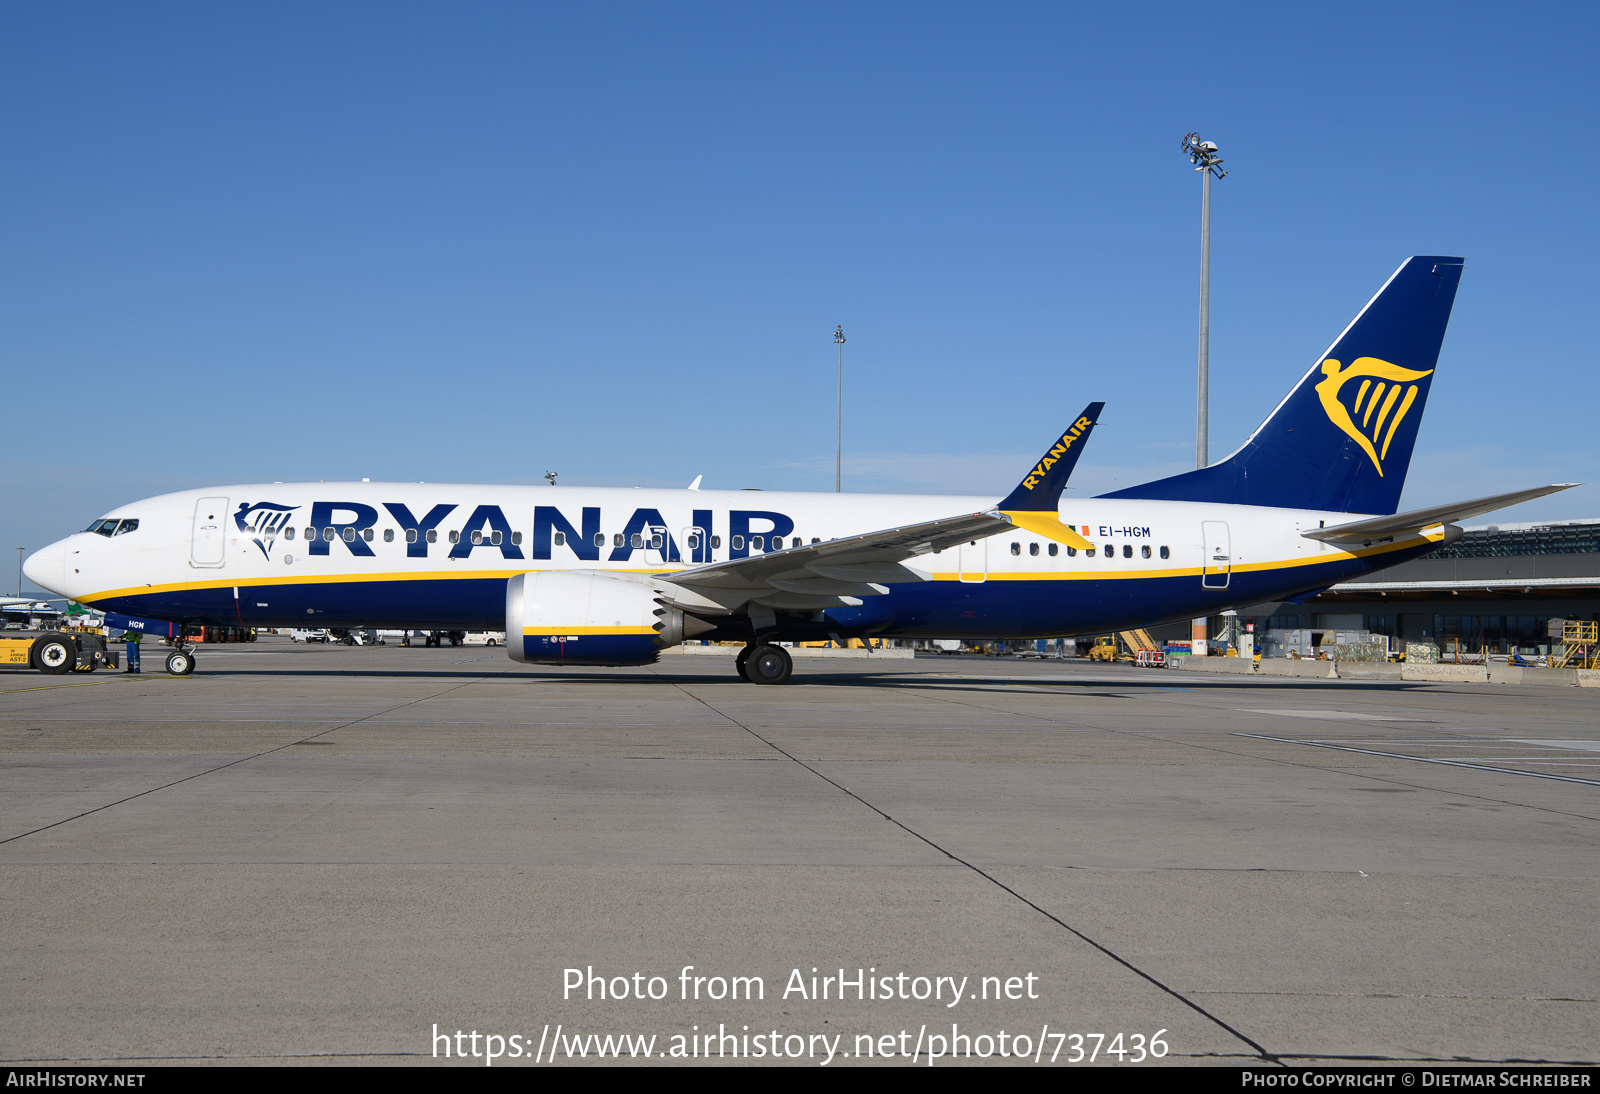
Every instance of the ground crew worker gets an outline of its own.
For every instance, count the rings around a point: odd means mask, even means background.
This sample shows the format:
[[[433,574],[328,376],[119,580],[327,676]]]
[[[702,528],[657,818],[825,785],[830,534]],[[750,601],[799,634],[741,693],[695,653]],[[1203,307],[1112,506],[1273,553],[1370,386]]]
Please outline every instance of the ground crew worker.
[[[142,633],[132,630],[127,630],[124,635],[127,666],[124,673],[140,674],[140,648],[139,644],[142,637]]]

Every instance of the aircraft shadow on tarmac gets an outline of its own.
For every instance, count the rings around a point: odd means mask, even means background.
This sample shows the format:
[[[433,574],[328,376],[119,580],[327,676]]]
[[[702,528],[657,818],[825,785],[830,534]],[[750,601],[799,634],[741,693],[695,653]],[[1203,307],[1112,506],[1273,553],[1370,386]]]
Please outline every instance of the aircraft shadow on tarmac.
[[[996,690],[1041,689],[1124,699],[1128,691],[1184,691],[1197,692],[1253,690],[1305,692],[1408,692],[1428,689],[1436,685],[1421,682],[1251,678],[1248,683],[1236,680],[1197,679],[1178,682],[1144,676],[1121,683],[1101,679],[1070,681],[1055,679],[1026,680],[1009,677],[987,679],[981,674],[932,675],[911,671],[878,672],[867,670],[846,672],[799,671],[778,689],[762,689],[762,693],[809,685],[905,690],[935,688],[942,691],[966,691],[992,693]],[[430,669],[325,669],[229,668],[210,670],[200,667],[192,678],[239,677],[304,677],[319,678],[528,680],[544,682],[629,683],[660,685],[697,685],[736,684],[750,688],[731,671],[665,675],[644,668],[620,671],[525,669],[514,671]]]

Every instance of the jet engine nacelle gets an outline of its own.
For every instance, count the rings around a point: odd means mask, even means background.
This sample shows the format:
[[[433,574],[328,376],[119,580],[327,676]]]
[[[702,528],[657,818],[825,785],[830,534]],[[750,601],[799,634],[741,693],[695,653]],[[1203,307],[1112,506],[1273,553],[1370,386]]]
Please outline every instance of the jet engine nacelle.
[[[506,596],[506,633],[508,653],[513,660],[530,664],[639,665],[654,663],[661,648],[681,643],[685,637],[711,630],[713,626],[670,605],[649,586],[593,571],[552,570],[517,575],[508,581]]]

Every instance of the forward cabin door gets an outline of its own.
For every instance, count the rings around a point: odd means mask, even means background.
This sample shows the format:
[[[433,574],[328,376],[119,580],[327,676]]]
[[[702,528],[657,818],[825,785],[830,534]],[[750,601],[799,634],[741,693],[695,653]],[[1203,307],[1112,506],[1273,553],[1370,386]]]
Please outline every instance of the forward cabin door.
[[[228,509],[228,498],[224,497],[200,498],[195,507],[193,522],[191,564],[197,568],[221,568],[224,564],[225,540],[225,525]]]
[[[1229,527],[1226,522],[1214,521],[1203,521],[1202,525],[1203,531],[1204,555],[1202,585],[1209,589],[1226,589],[1229,584],[1231,569],[1231,553]]]

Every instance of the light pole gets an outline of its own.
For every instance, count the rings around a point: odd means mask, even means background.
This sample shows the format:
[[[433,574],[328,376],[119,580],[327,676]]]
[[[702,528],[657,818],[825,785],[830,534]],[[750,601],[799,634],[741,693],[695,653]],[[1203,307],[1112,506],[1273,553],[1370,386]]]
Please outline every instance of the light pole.
[[[1200,292],[1196,456],[1196,467],[1202,468],[1208,465],[1208,430],[1209,302],[1209,250],[1211,183],[1213,175],[1219,179],[1228,175],[1220,166],[1223,161],[1217,155],[1218,147],[1214,142],[1202,141],[1197,133],[1190,132],[1183,137],[1182,150],[1188,154],[1195,170],[1202,174],[1201,284]]]
[[[1208,419],[1209,400],[1208,383],[1209,351],[1209,261],[1211,181],[1214,174],[1218,179],[1227,176],[1220,166],[1223,161],[1217,156],[1218,148],[1214,142],[1202,141],[1197,133],[1191,132],[1183,137],[1182,150],[1188,154],[1195,170],[1202,174],[1201,274],[1199,323],[1196,446],[1196,468],[1204,468],[1209,464],[1208,445],[1209,424]],[[1204,657],[1208,652],[1208,622],[1205,616],[1191,621],[1191,652]]]
[[[834,342],[838,350],[838,399],[836,421],[836,492],[842,492],[842,347],[846,340],[842,330],[842,325],[838,325],[834,335]]]

